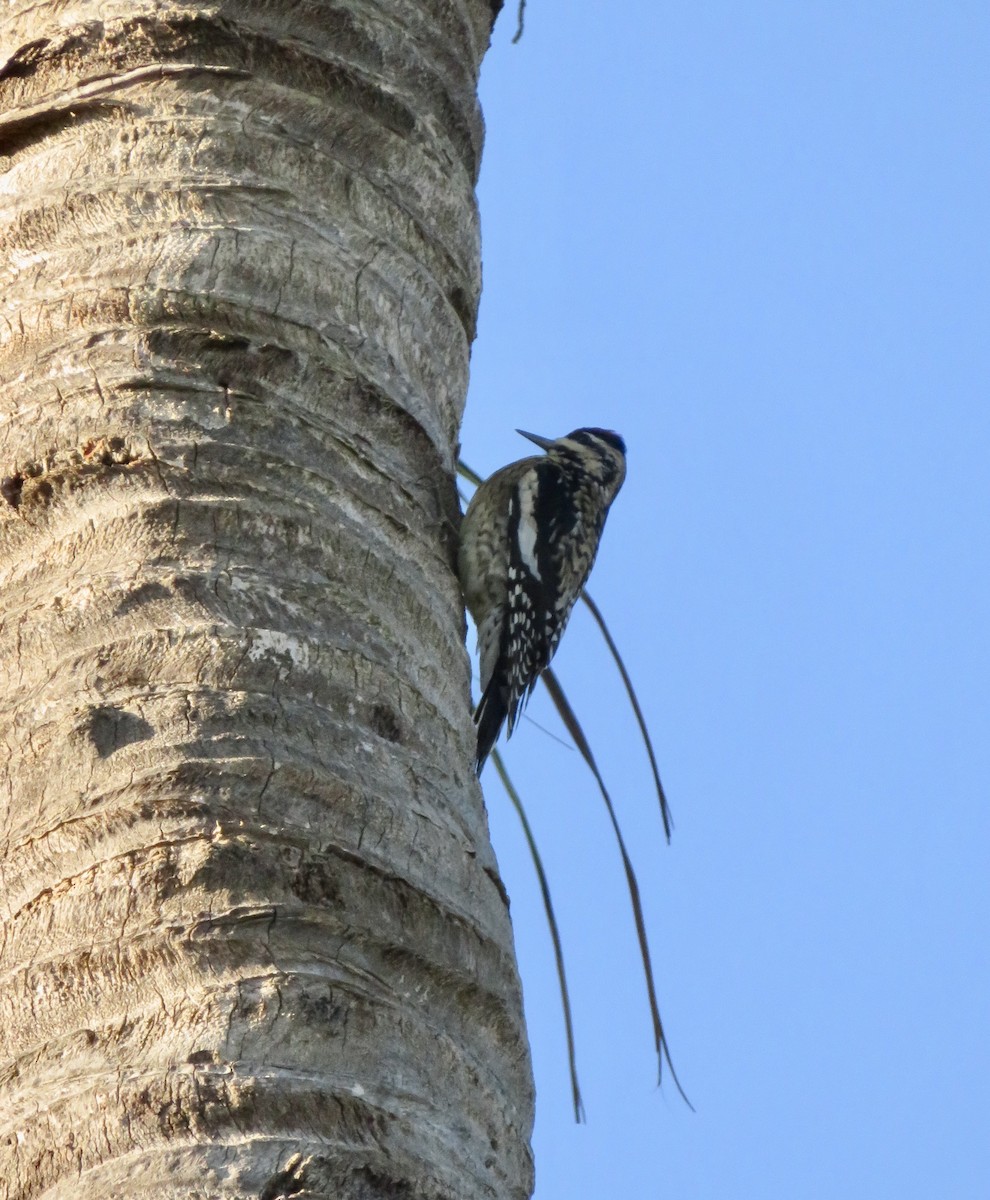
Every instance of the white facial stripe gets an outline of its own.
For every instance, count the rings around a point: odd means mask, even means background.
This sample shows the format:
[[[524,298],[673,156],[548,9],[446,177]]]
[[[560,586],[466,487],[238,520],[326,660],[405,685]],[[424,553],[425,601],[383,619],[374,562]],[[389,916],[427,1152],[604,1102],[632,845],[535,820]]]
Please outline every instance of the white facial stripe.
[[[541,580],[536,554],[537,528],[535,516],[535,504],[537,485],[537,476],[535,472],[530,472],[520,481],[519,492],[520,516],[519,520],[518,543],[522,561],[534,578]]]
[[[585,443],[576,441],[570,438],[563,438],[559,443],[561,447],[566,449],[577,455],[586,456],[590,453],[595,453],[594,449]],[[595,436],[594,443],[601,445],[599,439]]]
[[[596,435],[587,435],[590,442],[577,441],[570,438],[561,439],[559,446],[589,463],[600,462],[607,459],[615,461],[621,457],[615,449]]]

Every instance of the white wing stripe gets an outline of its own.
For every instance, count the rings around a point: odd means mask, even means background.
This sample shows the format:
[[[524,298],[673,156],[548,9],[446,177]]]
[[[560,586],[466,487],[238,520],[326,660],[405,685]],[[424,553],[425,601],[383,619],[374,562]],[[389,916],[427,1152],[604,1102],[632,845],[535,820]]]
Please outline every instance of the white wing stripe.
[[[542,582],[536,554],[538,531],[535,515],[535,504],[538,479],[536,472],[531,471],[520,481],[519,488],[520,513],[518,531],[518,544],[521,560],[533,577]]]

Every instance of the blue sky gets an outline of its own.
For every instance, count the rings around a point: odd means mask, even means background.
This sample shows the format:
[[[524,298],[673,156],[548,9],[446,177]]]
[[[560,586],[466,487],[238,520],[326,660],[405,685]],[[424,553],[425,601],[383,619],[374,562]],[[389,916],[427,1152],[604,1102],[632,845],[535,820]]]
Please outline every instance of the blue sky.
[[[507,749],[547,860],[568,954],[588,1125],[573,1126],[550,945],[520,831],[490,767],[483,778],[496,848],[510,892],[538,1085],[536,1200],[677,1197],[681,1200],[946,1197],[983,1200],[990,1194],[990,815],[990,604],[990,69],[990,8],[984,3],[680,3],[529,0],[525,38],[513,47],[515,4],[501,16],[482,80],[488,135],[481,184],[485,285],[462,454],[483,474],[528,451],[515,426],[554,436],[586,423],[617,428],[630,443],[629,478],[613,509],[591,586],[627,656],[652,728],[677,828],[667,848],[635,730],[589,618],[577,610],[554,665],[579,706],[618,805],[641,881],[671,1052],[697,1113],[688,1112],[669,1083],[656,1090],[649,1021],[619,860],[598,797],[573,754],[525,722]],[[529,715],[560,732],[547,699],[538,693]]]

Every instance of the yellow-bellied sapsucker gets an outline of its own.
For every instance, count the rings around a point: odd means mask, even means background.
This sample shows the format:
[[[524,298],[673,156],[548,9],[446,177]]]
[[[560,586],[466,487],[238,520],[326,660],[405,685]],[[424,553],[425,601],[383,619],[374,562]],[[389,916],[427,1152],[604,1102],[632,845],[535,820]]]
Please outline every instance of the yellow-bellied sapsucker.
[[[498,470],[478,488],[468,507],[460,533],[459,572],[466,604],[477,626],[482,697],[473,717],[478,728],[476,767],[479,774],[507,718],[510,736],[524,703],[553,656],[572,609],[592,568],[608,511],[626,475],[625,443],[617,433],[599,428],[581,428],[555,441],[518,430],[547,453],[526,458]]]

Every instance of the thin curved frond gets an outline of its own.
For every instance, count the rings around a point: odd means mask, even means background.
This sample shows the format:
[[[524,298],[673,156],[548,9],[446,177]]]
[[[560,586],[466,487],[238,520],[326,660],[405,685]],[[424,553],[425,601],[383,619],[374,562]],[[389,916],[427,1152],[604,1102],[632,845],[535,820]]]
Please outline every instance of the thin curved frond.
[[[532,829],[518,793],[510,779],[498,749],[492,751],[491,757],[504,788],[519,818],[537,875],[554,950],[564,1018],[570,1078],[575,1119],[576,1123],[584,1123],[585,1115],[577,1075],[574,1031],[561,940],[554,912],[548,881]]]
[[[689,1108],[694,1109],[679,1080],[672,1061],[660,1015],[638,883],[621,831],[613,804],[584,733],[552,669],[548,668],[543,674],[542,678],[559,714],[598,784],[613,828],[625,871],[644,971],[658,1059],[658,1081],[662,1076],[662,1064],[666,1061],[677,1090]]]
[[[657,762],[649,732],[630,677],[601,612],[586,590],[582,594],[582,599],[591,612],[600,629],[619,671],[636,718],[652,769],[662,817],[666,839],[670,844],[673,822],[665,793],[661,782]]]

